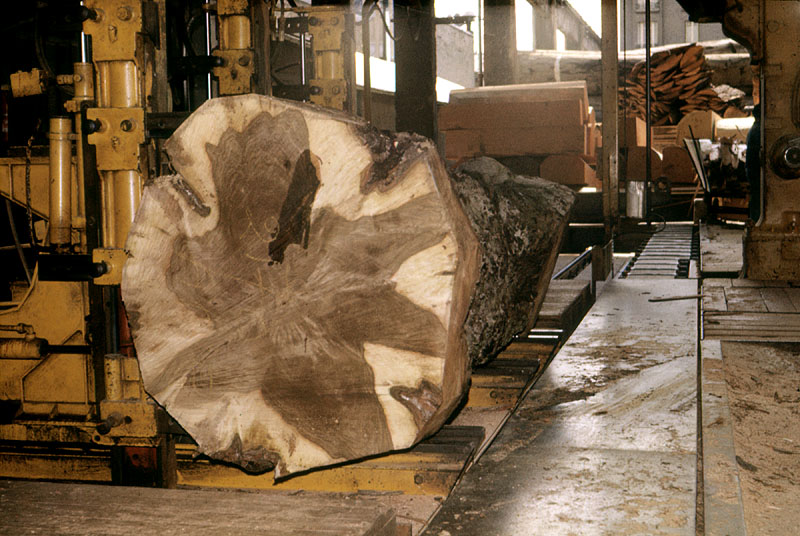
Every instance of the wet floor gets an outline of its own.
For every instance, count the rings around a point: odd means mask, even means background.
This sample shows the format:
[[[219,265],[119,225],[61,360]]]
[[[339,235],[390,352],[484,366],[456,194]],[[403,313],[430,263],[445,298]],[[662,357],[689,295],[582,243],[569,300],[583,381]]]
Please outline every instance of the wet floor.
[[[646,280],[610,280],[593,308],[483,457],[470,470],[426,530],[425,535],[492,535],[695,534],[696,467],[697,299],[649,303],[648,299],[697,294],[697,281],[654,278]]]

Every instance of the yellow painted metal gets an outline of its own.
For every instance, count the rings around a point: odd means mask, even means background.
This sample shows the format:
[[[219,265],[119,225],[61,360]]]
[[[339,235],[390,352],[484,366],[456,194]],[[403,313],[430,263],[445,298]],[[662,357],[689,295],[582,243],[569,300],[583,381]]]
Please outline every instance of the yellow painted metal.
[[[509,409],[514,407],[518,401],[523,391],[524,387],[491,386],[472,386],[469,392],[467,406],[473,408],[505,408]]]
[[[92,39],[93,63],[75,63],[73,75],[61,78],[73,84],[74,98],[64,106],[69,113],[81,114],[82,103],[96,101],[96,108],[87,109],[87,118],[98,121],[101,129],[88,137],[97,149],[97,163],[103,194],[101,217],[104,223],[104,245],[122,247],[140,200],[146,166],[144,119],[153,82],[153,54],[146,54],[146,37],[142,32],[142,0],[85,0],[85,5],[98,13],[97,19],[84,21],[83,29]],[[52,355],[42,359],[0,359],[0,399],[21,401],[22,416],[31,415],[31,420],[15,419],[14,424],[0,424],[0,440],[24,442],[71,443],[92,443],[102,446],[157,446],[164,424],[163,413],[145,395],[135,358],[116,356],[106,362],[111,380],[110,398],[96,402],[91,358],[83,355]],[[86,344],[87,283],[40,282],[34,274],[34,285],[21,296],[16,292],[17,305],[0,313],[0,323],[24,322],[33,325],[36,335],[56,344]],[[109,450],[88,457],[50,456],[27,452],[21,457],[9,458],[0,453],[0,476],[110,481]],[[34,212],[46,219],[57,212],[49,207],[50,163],[61,166],[63,159],[33,158],[30,167],[30,201]],[[25,204],[25,162],[21,159],[0,159],[0,192],[21,204]],[[82,145],[78,144],[76,168],[71,169],[71,213],[68,219],[73,228],[83,228],[86,216],[83,203]],[[112,268],[105,278],[105,284],[118,284],[125,253],[120,248],[93,252]],[[89,415],[105,419],[112,415],[121,416],[121,422],[102,435]],[[73,243],[85,245],[85,237],[73,230]],[[63,222],[65,201],[61,190],[59,208]],[[73,420],[56,420],[58,415],[68,416]],[[80,137],[80,120],[74,126]]]
[[[347,12],[347,9],[337,6],[321,6],[308,9],[309,31],[312,37],[312,53],[314,64],[315,78],[310,81],[312,102],[327,107],[354,112],[354,75],[355,71],[354,56],[353,15]]]
[[[14,338],[0,338],[0,359],[7,359],[38,360],[42,354],[43,345],[45,341],[41,339],[33,337],[18,337]]]
[[[790,146],[800,142],[800,113],[797,109],[796,97],[800,89],[800,42],[795,38],[800,30],[800,16],[797,9],[797,3],[774,0],[739,2],[729,0],[723,24],[728,31],[750,43],[752,61],[760,66],[761,100],[763,113],[762,136],[763,197],[764,209],[760,221],[750,228],[745,238],[745,267],[748,278],[765,280],[769,279],[790,280],[800,279],[800,215],[797,201],[800,197],[800,180],[795,167],[794,173],[788,173],[783,159],[784,151]]]
[[[158,407],[152,402],[148,401],[143,386],[138,361],[135,357],[113,354],[105,355],[104,364],[106,395],[106,399],[100,402],[100,418],[114,424],[108,433],[106,437],[147,438],[155,440],[159,433]]]
[[[123,437],[128,438],[141,438],[149,441],[143,446],[154,446],[157,442],[159,431],[158,414],[158,408],[155,404],[142,401],[119,401],[103,400],[100,404],[100,415],[102,419],[117,418],[119,423],[112,428],[105,437],[111,439]]]
[[[91,443],[96,432],[95,427],[92,423],[73,421],[47,420],[18,420],[11,424],[0,425],[0,441],[7,442],[12,442],[60,444]]]
[[[247,15],[229,15],[221,27],[219,39],[226,44],[226,48],[233,49],[245,49],[250,48],[251,42],[251,31],[250,20]]]
[[[143,387],[137,358],[116,354],[110,354],[105,356],[104,365],[106,384],[106,396],[108,400],[118,401],[133,400],[139,401],[147,399]]]
[[[22,378],[35,366],[40,362],[39,358],[27,360],[17,359],[8,359],[4,356],[0,358],[0,400],[13,401],[19,401],[22,397]]]
[[[74,73],[73,78],[73,84],[74,94],[72,99],[65,104],[66,110],[75,114],[74,129],[78,140],[82,140],[82,126],[81,107],[82,103],[94,100],[95,96],[94,87],[94,68],[92,64],[87,62],[78,62],[73,64]],[[75,160],[76,176],[76,199],[73,222],[73,229],[85,230],[86,218],[84,202],[84,175],[85,177],[83,143],[76,143],[76,156]],[[85,233],[80,233],[74,243],[80,243],[82,252],[86,252]]]
[[[117,60],[130,61],[137,46],[137,33],[142,31],[142,19],[141,0],[87,0],[83,3],[89,8],[94,10],[98,15],[95,20],[87,19],[83,24],[83,31],[92,37],[92,48],[93,62],[104,62]]]
[[[102,248],[98,248],[93,250],[92,254],[94,263],[105,263],[107,272],[103,275],[94,279],[94,284],[99,285],[119,285],[121,281],[123,265],[128,257],[123,249]]]
[[[63,415],[88,416],[93,402],[93,387],[90,383],[90,365],[88,356],[80,355],[52,354],[41,361],[22,378],[22,413],[29,415]]]
[[[72,342],[83,345],[84,320],[88,312],[85,290],[86,283],[78,282],[58,282],[40,281],[35,273],[33,284],[21,302],[14,307],[0,312],[0,323],[5,324],[25,323],[33,326],[36,336],[47,340],[52,344],[66,344]]]
[[[320,491],[349,493],[367,490],[387,492],[392,491],[420,495],[447,496],[463,471],[469,459],[460,459],[440,454],[416,454],[407,453],[391,455],[354,464],[328,468],[286,479],[276,482],[271,474],[257,475],[248,474],[236,468],[199,461],[182,460],[178,462],[178,484],[186,486]]]
[[[112,248],[123,248],[126,238],[140,202],[143,185],[141,176],[136,170],[120,170],[103,173],[104,181],[104,194],[106,201],[105,212],[108,219],[108,226],[104,241],[106,246]]]
[[[78,101],[86,101],[94,99],[94,74],[93,65],[88,62],[75,62],[73,66],[74,73],[73,77],[74,91],[73,100]]]
[[[44,92],[45,78],[45,72],[39,69],[34,69],[28,72],[20,71],[10,75],[11,89],[13,96],[17,98],[21,97],[39,95]]]
[[[144,110],[140,108],[92,108],[87,111],[87,119],[100,121],[100,131],[88,135],[89,142],[97,147],[98,168],[102,171],[129,170],[135,170],[138,165],[140,153],[139,145],[145,142],[144,117]]]
[[[32,326],[36,336],[49,341],[54,344],[84,344],[85,318],[88,312],[85,294],[85,283],[75,282],[43,282],[38,280],[38,275],[34,274],[33,284],[16,306],[0,312],[0,323],[9,324],[25,323]],[[5,359],[0,358],[0,400],[24,400],[23,379],[42,363],[39,359],[33,360]],[[55,385],[63,385],[78,374],[83,374],[83,378],[78,379],[74,387],[78,390],[80,400],[86,400],[85,390],[92,380],[86,377],[87,371],[85,362],[79,359],[56,363],[56,368],[61,370],[74,366],[77,370],[68,370],[63,377],[57,375],[51,378]],[[39,388],[36,382],[40,372],[33,374],[30,386],[35,390]],[[74,401],[77,396],[70,395],[70,401]],[[50,369],[54,364],[50,364],[44,367]],[[32,402],[37,400],[35,395]]]
[[[25,177],[26,163],[24,158],[0,158],[0,194],[23,206],[26,206],[26,192]],[[48,217],[49,211],[49,159],[45,157],[32,157],[30,167],[30,203],[32,211],[39,217]]]
[[[218,79],[220,96],[243,94],[252,92],[253,88],[254,61],[255,57],[252,45],[252,34],[249,5],[248,1],[236,0],[218,0],[217,4],[219,47],[212,52],[214,56],[221,58],[223,65],[213,68],[213,73]]]
[[[50,119],[49,146],[50,191],[49,208],[49,237],[51,245],[69,245],[72,237],[72,164],[72,144],[70,138],[72,130],[71,119],[62,117],[55,117]]]
[[[71,453],[50,454],[43,452],[0,452],[0,476],[7,478],[13,478],[105,482],[110,482],[112,477],[110,457],[90,456],[75,451]]]
[[[97,19],[84,21],[83,30],[92,37],[94,65],[97,73],[95,91],[98,107],[87,110],[87,119],[100,121],[100,130],[88,136],[89,142],[97,147],[97,166],[101,176],[104,242],[105,247],[122,247],[139,203],[144,180],[142,173],[146,168],[141,162],[145,140],[144,117],[146,105],[145,96],[148,92],[148,79],[152,84],[152,66],[145,61],[143,38],[139,35],[142,31],[142,2],[138,0],[87,0],[86,5],[98,13]]]

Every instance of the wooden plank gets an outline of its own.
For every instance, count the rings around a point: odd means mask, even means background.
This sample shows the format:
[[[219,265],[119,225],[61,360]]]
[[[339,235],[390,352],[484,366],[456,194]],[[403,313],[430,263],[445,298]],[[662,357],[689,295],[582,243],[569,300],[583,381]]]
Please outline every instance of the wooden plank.
[[[768,312],[767,307],[758,288],[741,288],[733,287],[729,289],[725,289],[725,293],[728,309],[728,311],[745,312]]]
[[[495,128],[525,128],[531,126],[552,126],[568,124],[578,125],[583,123],[584,113],[582,109],[583,103],[578,99],[550,101],[516,102],[512,104],[482,99],[476,99],[463,102],[456,102],[440,106],[438,120],[440,130]]]
[[[677,134],[677,139],[680,141],[687,138],[691,138],[692,132],[695,139],[713,139],[714,135],[714,129],[716,121],[720,119],[720,116],[714,112],[709,110],[699,111],[700,110],[691,112],[682,118],[678,124]]]
[[[485,86],[474,88],[468,88],[451,91],[450,96],[450,102],[461,102],[473,99],[495,99],[529,101],[563,100],[567,96],[571,98],[575,97],[581,99],[584,103],[588,103],[587,85],[585,80],[578,80],[574,81],[550,82],[527,84],[519,84],[492,86]]]
[[[792,301],[786,293],[784,288],[762,288],[760,291],[762,298],[769,312],[786,313],[793,313],[797,311]]]
[[[457,159],[473,157],[481,154],[480,132],[473,130],[452,130],[444,132],[445,136],[445,154],[447,159]]]
[[[537,126],[523,129],[485,129],[480,131],[481,146],[486,155],[495,156],[544,155],[569,152],[582,154],[586,153],[586,133],[583,125],[568,125],[557,128]]]
[[[555,154],[547,157],[540,166],[539,176],[545,179],[562,184],[569,185],[582,185],[597,186],[598,182],[596,174],[592,168],[577,154]]]
[[[727,311],[727,302],[725,298],[725,291],[723,287],[719,286],[706,286],[704,283],[702,293],[704,297],[702,303],[704,311]]]
[[[622,120],[619,139],[619,147],[628,147],[645,146],[646,142],[646,124],[641,118],[633,116],[629,116]]]
[[[695,170],[692,161],[685,148],[674,145],[669,145],[662,149],[663,156],[662,165],[663,174],[673,183],[693,183],[695,179]]]
[[[800,329],[800,313],[736,312],[709,312],[704,315],[704,321],[707,326],[721,325],[723,324],[737,326],[741,329],[753,328],[766,329],[772,331],[791,331]],[[800,330],[797,335],[800,337]]]
[[[646,147],[629,147],[627,150],[626,177],[629,180],[644,180],[646,173],[646,159],[647,151]],[[662,175],[662,165],[661,156],[655,150],[651,149],[651,178],[654,180]]]
[[[215,536],[219,534],[293,536],[332,535],[363,536],[396,536],[395,514],[390,508],[354,497],[313,494],[291,495],[284,493],[247,493],[223,491],[179,490],[15,481],[0,481],[0,501],[3,513],[2,534],[71,534],[117,536],[140,534]]]
[[[787,296],[797,311],[800,311],[800,288],[785,288],[785,292]]]
[[[789,286],[788,281],[771,280],[741,279],[731,279],[731,287],[756,288],[784,288]]]

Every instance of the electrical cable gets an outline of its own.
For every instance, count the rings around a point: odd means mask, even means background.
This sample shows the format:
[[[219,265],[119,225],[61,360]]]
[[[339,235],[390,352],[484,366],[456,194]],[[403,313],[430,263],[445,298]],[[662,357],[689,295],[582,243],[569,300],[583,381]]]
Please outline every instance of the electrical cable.
[[[376,1],[375,5],[373,9],[377,9],[381,17],[382,22],[385,30],[392,41],[397,41],[393,34],[389,28],[386,18],[386,16],[383,10],[380,5],[380,1]]]

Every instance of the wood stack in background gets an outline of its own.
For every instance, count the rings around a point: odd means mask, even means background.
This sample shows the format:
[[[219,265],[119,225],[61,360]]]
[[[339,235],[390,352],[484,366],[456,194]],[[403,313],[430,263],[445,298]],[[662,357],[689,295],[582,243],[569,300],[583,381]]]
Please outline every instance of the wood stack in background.
[[[447,159],[456,161],[477,156],[489,156],[500,159],[524,157],[523,166],[514,169],[519,173],[534,175],[570,186],[600,186],[594,168],[599,137],[593,109],[588,104],[586,81],[574,81],[471,88],[451,92],[449,104],[440,107],[438,119],[440,132],[444,135],[445,155]],[[540,166],[550,155],[565,155],[570,164],[562,169],[557,166]]]
[[[712,72],[709,68],[704,55],[704,47],[694,44],[657,52],[651,56],[651,113],[653,126],[668,125],[675,125],[688,113],[699,110],[712,110],[722,115],[727,113],[736,114],[740,100],[745,92],[723,85],[715,87],[711,85]],[[625,87],[621,88],[621,103],[622,109],[633,115],[644,118],[646,113],[646,76],[645,61],[639,61],[631,70],[626,79]],[[728,108],[732,108],[732,112],[727,112]]]

